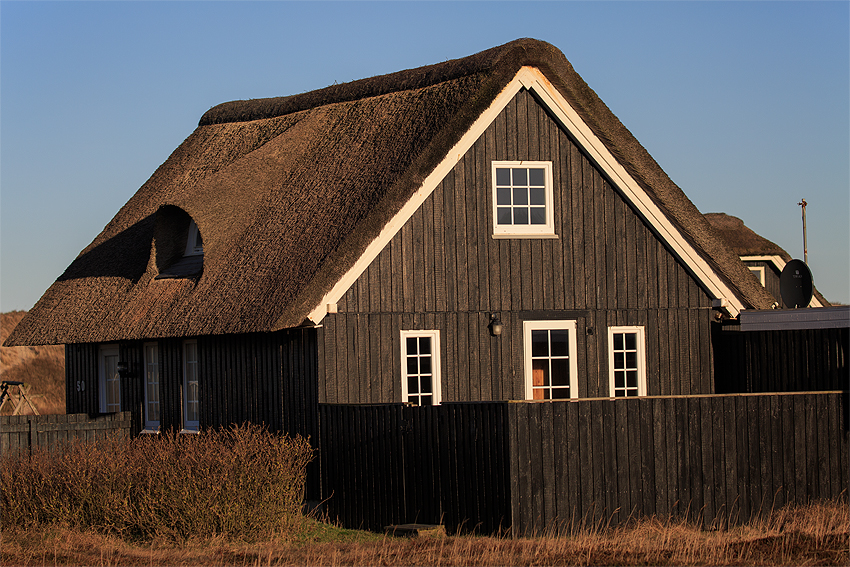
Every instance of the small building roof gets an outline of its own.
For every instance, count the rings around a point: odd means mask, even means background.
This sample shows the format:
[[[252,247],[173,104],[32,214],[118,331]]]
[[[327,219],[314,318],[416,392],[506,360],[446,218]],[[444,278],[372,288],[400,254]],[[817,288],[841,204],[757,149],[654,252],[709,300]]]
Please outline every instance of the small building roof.
[[[739,257],[752,256],[780,256],[786,262],[792,258],[786,251],[776,244],[759,235],[745,225],[740,218],[723,213],[705,213],[705,217],[723,240]]]
[[[730,248],[741,258],[764,258],[764,261],[771,261],[779,273],[792,258],[783,248],[761,236],[745,225],[740,218],[723,213],[705,213],[705,217],[726,244]],[[816,288],[812,291],[816,300],[815,306],[825,307],[830,305],[829,301]]]
[[[349,269],[475,121],[525,65],[538,69],[734,294],[748,308],[769,308],[773,300],[718,237],[705,218],[574,70],[562,53],[550,44],[532,39],[522,39],[464,58],[339,85],[293,96],[224,103],[205,113],[196,129],[167,159],[48,290],[8,339],[8,345],[72,343],[273,331],[309,323],[308,316]],[[157,225],[180,209],[198,224],[204,243],[203,272],[195,278],[159,278],[158,253],[169,247]]]

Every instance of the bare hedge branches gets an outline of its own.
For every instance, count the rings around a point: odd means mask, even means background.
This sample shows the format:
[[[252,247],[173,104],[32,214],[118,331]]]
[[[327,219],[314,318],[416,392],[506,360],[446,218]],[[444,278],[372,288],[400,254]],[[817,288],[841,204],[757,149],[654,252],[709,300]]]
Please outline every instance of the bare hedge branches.
[[[243,425],[224,430],[204,431],[196,435],[165,434],[131,439],[114,437],[95,443],[71,442],[52,452],[38,450],[30,457],[23,454],[3,455],[0,472],[1,518],[4,526],[31,528],[55,525],[117,533],[123,537],[148,539],[156,536],[183,541],[191,537],[223,536],[230,539],[255,540],[288,531],[301,521],[301,506],[307,465],[313,455],[307,440],[272,434],[255,425]]]

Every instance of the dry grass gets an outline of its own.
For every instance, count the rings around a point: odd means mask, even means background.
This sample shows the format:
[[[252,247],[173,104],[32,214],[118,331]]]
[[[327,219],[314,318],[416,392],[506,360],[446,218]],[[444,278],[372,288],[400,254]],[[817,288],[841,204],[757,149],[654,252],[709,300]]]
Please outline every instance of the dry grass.
[[[747,525],[720,531],[704,531],[683,522],[663,522],[656,519],[646,519],[624,527],[586,531],[544,538],[517,539],[465,536],[436,539],[400,539],[342,529],[311,521],[306,522],[301,532],[249,544],[220,538],[192,539],[180,545],[159,538],[142,544],[123,541],[117,537],[89,532],[55,528],[38,531],[7,529],[3,536],[2,563],[6,565],[208,565],[534,565],[848,565],[850,513],[845,502],[822,502],[813,505],[785,508]]]
[[[4,380],[25,382],[31,386],[30,394],[34,394],[33,401],[40,414],[62,414],[66,412],[65,400],[64,345],[50,345],[48,346],[0,347],[0,376]],[[0,314],[0,344],[4,342],[13,329],[26,313],[24,310]],[[32,413],[25,404],[24,414]]]

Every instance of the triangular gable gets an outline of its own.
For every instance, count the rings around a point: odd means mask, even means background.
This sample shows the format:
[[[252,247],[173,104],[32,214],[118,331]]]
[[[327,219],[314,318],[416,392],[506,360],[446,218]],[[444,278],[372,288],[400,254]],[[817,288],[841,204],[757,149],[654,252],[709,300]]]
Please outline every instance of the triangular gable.
[[[419,188],[391,219],[348,270],[330,289],[308,315],[309,321],[317,325],[333,307],[432,193],[438,185],[474,144],[518,92],[524,88],[532,92],[607,177],[628,202],[633,206],[665,243],[688,268],[716,302],[734,318],[746,306],[711,265],[696,249],[611,152],[563,96],[536,67],[523,66],[421,184]]]

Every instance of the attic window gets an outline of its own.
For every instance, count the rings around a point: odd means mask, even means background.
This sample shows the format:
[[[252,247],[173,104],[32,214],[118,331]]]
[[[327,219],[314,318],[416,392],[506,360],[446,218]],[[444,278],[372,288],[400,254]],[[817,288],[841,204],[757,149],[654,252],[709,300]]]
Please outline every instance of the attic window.
[[[765,270],[764,266],[748,266],[748,268],[756,277],[760,282],[763,287],[766,287],[765,274]]]
[[[555,237],[554,224],[552,177],[552,162],[514,161],[494,162],[492,164],[493,196],[493,235],[497,238],[508,238],[525,237],[536,238]]]
[[[189,228],[185,252],[183,256],[203,255],[203,241],[199,230],[195,221],[191,220]]]

